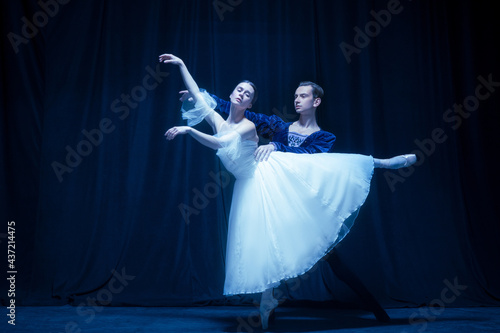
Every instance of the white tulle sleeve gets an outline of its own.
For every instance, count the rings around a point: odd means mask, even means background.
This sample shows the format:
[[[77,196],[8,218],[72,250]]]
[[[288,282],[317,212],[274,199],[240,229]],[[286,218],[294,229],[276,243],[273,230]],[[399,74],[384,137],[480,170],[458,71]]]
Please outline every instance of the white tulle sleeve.
[[[217,154],[218,156],[225,155],[229,160],[234,161],[240,157],[241,149],[241,135],[237,132],[233,130],[224,130],[214,135],[215,139],[216,137],[222,147],[218,149]]]
[[[212,112],[216,112],[214,110],[217,104],[215,100],[204,90],[200,88],[200,92],[197,97],[196,103],[189,99],[186,99],[181,106],[182,118],[187,120],[188,126],[194,126],[201,122],[208,115]]]

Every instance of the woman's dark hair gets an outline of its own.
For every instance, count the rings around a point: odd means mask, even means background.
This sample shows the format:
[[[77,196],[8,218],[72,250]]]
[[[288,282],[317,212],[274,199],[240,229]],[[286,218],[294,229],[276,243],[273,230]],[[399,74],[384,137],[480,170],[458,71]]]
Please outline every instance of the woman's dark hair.
[[[258,97],[258,91],[255,84],[252,82],[248,80],[243,80],[239,82],[242,83],[246,83],[250,85],[254,90],[254,95],[251,102],[253,104],[255,103]]]
[[[299,87],[302,86],[311,86],[312,88],[312,93],[314,98],[322,98],[324,94],[322,87],[315,83],[310,81],[302,81],[301,83],[300,81]]]

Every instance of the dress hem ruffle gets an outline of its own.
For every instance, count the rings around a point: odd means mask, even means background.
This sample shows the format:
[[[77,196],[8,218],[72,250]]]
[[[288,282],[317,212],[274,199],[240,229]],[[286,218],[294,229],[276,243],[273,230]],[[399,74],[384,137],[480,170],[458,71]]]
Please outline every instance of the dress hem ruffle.
[[[235,292],[228,292],[224,291],[223,295],[228,296],[247,294],[261,293],[270,288],[275,287],[280,284],[284,281],[302,276],[308,272],[320,261],[328,255],[328,253],[346,237],[350,230],[350,227],[345,234],[338,237],[332,243],[322,254],[318,255],[315,259],[311,260],[312,263],[305,269],[300,273],[282,277],[282,278],[270,282],[265,286],[260,287],[254,290],[242,290]],[[370,189],[370,183],[374,173],[374,163],[372,168],[372,172],[367,180],[368,185],[364,194],[364,198],[360,204],[353,209],[347,217],[343,219],[342,224],[348,219],[352,217],[355,221],[359,213],[360,208],[362,207],[366,200],[368,196]],[[374,162],[372,157],[372,164]],[[354,217],[353,214],[357,214]]]

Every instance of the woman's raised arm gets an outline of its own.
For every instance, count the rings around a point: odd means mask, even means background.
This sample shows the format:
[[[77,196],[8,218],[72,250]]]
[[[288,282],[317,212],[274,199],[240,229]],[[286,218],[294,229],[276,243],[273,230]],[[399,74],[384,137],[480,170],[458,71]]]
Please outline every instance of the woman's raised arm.
[[[203,104],[206,108],[210,108],[204,99],[201,95],[200,90],[197,84],[188,70],[182,59],[172,54],[163,54],[159,56],[159,61],[164,63],[171,64],[179,66],[180,71],[184,82],[186,87],[194,100],[195,103],[198,102]],[[214,131],[216,133],[221,124],[224,120],[218,113],[214,112],[210,112],[204,119],[207,121]]]
[[[184,82],[186,87],[196,100],[198,94],[200,91],[198,86],[189,72],[186,66],[182,60],[174,55],[170,54],[163,54],[159,56],[159,61],[164,63],[168,63],[179,66],[180,71]]]

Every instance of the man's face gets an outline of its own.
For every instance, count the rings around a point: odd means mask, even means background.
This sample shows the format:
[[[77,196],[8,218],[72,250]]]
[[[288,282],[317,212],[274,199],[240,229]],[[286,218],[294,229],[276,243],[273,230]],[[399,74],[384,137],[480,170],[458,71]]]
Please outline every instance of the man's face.
[[[296,90],[295,95],[294,106],[297,113],[301,113],[313,109],[319,105],[318,101],[321,100],[318,98],[314,99],[311,86],[299,86]]]

